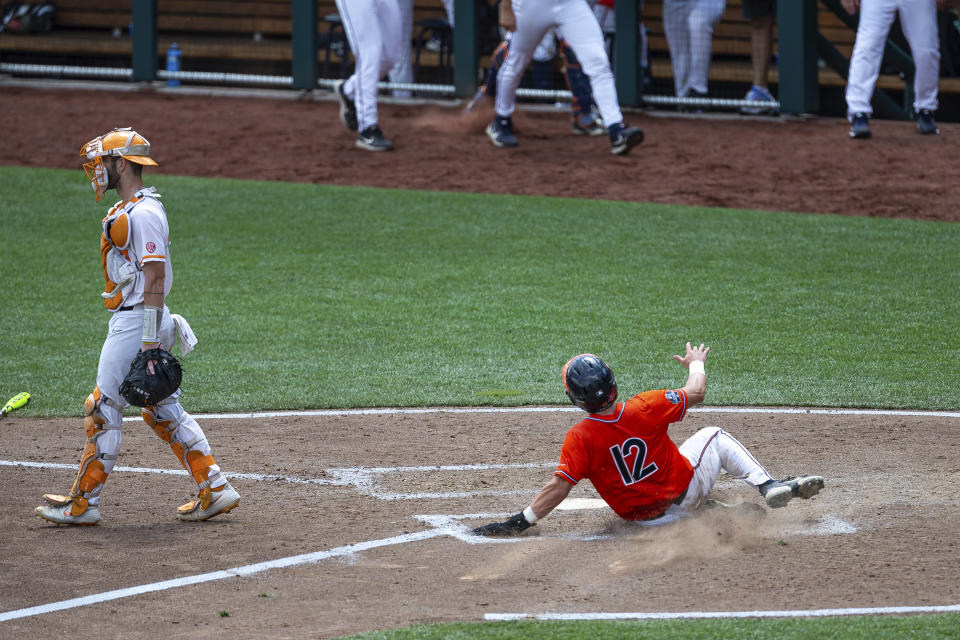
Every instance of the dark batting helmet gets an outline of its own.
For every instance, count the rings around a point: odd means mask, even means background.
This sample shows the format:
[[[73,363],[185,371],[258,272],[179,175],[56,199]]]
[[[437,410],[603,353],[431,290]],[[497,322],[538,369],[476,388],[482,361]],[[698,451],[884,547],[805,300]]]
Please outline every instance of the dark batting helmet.
[[[593,354],[580,354],[567,362],[562,371],[562,378],[566,394],[575,405],[590,413],[596,413],[609,407],[617,400],[617,386],[613,372],[603,361]]]

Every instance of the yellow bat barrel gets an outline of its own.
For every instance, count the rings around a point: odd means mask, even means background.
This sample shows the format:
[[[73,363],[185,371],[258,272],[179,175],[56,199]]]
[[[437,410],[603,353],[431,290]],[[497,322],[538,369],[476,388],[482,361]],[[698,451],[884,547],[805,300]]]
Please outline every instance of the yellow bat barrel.
[[[1,415],[5,415],[11,411],[18,409],[26,405],[31,397],[29,393],[21,392],[10,399],[4,406],[0,414]]]

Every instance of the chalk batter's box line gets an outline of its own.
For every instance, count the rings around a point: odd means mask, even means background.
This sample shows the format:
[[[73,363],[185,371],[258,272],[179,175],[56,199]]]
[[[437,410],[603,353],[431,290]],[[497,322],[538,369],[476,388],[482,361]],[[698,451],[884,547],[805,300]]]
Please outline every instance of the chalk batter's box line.
[[[362,495],[386,501],[413,500],[464,499],[488,496],[517,495],[532,495],[535,491],[529,489],[443,492],[398,493],[381,490],[374,483],[373,477],[395,473],[521,469],[538,469],[555,467],[555,463],[515,463],[511,464],[477,464],[424,466],[379,467],[370,468],[356,467],[327,469],[323,471],[334,478],[301,478],[283,475],[247,473],[227,473],[227,477],[256,481],[281,481],[296,484],[353,487]],[[0,460],[0,467],[22,467],[40,469],[60,469],[76,471],[79,466],[60,463]],[[130,467],[118,465],[113,471],[122,472],[185,476],[187,472],[182,469],[165,469]]]
[[[549,413],[582,412],[578,407],[567,407],[528,406],[523,407],[426,408],[398,408],[288,411],[237,413],[193,414],[198,419],[253,419],[312,416],[317,417],[332,416],[395,415],[436,414],[441,413],[460,414]],[[905,416],[960,418],[960,412],[868,409],[748,407],[709,407],[699,406],[688,410],[693,413],[774,414],[851,415]],[[140,416],[128,416],[123,421],[141,421]]]

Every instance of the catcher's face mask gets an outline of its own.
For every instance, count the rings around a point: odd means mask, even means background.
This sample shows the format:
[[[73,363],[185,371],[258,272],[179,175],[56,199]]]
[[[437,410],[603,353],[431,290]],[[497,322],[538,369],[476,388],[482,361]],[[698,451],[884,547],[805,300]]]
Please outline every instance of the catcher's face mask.
[[[150,158],[150,143],[141,135],[128,127],[115,129],[109,133],[91,140],[82,147],[81,156],[84,160],[82,166],[96,194],[96,202],[101,201],[107,190],[116,184],[111,184],[109,173],[106,166],[103,162],[103,157],[121,157],[129,161],[143,165],[158,166],[157,162]]]

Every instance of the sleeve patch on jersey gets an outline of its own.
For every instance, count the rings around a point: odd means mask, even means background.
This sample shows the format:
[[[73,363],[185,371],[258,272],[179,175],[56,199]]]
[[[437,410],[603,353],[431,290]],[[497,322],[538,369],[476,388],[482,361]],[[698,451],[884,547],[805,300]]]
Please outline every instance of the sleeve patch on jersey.
[[[665,394],[666,399],[673,404],[678,404],[681,400],[679,393],[675,390],[667,390]]]
[[[146,252],[150,254],[153,254],[156,249],[156,246],[154,242],[147,242],[145,246]]]

